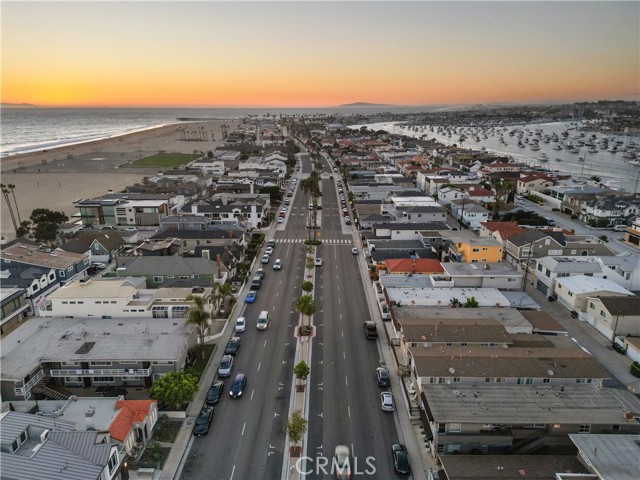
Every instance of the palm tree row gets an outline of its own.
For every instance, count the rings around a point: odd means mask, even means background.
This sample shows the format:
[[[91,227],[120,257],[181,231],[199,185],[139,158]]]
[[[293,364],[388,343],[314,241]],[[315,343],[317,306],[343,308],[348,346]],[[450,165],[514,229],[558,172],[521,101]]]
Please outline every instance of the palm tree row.
[[[307,204],[308,202],[308,196],[311,195],[311,204],[313,208],[310,212],[311,217],[308,222],[310,224],[313,219],[314,238],[316,238],[317,222],[317,204],[320,193],[320,174],[315,170],[313,170],[310,175],[300,182],[300,188],[307,197]],[[309,240],[311,240],[311,231],[309,231]]]
[[[16,186],[13,184],[0,184],[1,190],[7,204],[14,228],[17,233],[19,227],[22,222],[20,216],[17,202],[14,190]],[[13,202],[15,205],[15,212],[10,197],[9,199],[9,194],[11,194],[13,198]]]
[[[203,295],[191,294],[185,299],[194,303],[188,312],[187,324],[192,324],[197,326],[199,330],[199,342],[202,348],[204,345],[204,335],[209,326],[209,322],[214,316],[221,304],[223,305],[231,294],[232,288],[231,284],[227,283],[214,283],[212,292],[208,295]],[[204,349],[202,349],[202,355],[204,359]]]

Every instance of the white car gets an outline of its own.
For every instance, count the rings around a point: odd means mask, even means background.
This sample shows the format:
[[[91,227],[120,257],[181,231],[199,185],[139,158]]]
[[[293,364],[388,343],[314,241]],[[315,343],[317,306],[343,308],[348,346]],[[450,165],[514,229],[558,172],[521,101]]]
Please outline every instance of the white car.
[[[265,251],[266,256],[267,255],[271,255],[273,252],[273,248],[272,246],[268,246]]]
[[[280,259],[276,259],[273,265],[273,269],[276,270],[281,270],[282,266],[282,260]]]
[[[389,412],[393,412],[395,409],[393,398],[391,392],[385,391],[380,394],[381,400],[381,407],[382,411]]]
[[[262,264],[268,264],[270,259],[270,256],[268,254],[264,254],[261,261]]]
[[[246,321],[245,317],[238,317],[236,321],[235,328],[235,332],[240,333],[245,332],[246,328]]]
[[[323,265],[323,261],[322,258],[315,258],[314,261],[314,266],[321,266]]]
[[[351,253],[354,255],[358,255],[359,251],[358,253],[358,248],[354,247],[351,249]]]
[[[282,224],[280,223],[284,223],[284,218],[280,217],[279,218],[278,216],[277,223]]]
[[[348,447],[344,445],[339,445],[335,447],[334,458],[334,463],[336,471],[336,478],[342,480],[344,479],[347,480],[351,477],[350,464],[350,452]]]
[[[107,265],[103,263],[92,263],[91,265],[99,270],[103,270],[107,268]]]
[[[135,227],[128,227],[123,230],[126,232],[136,232],[139,230]]]

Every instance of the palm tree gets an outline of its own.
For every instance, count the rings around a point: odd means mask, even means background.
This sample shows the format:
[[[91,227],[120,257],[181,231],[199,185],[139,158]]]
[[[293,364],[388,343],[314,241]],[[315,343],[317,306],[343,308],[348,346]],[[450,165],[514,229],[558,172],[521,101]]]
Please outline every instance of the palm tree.
[[[2,193],[3,194],[8,207],[9,211],[15,231],[17,232],[19,227],[14,213],[12,204],[9,198],[9,194],[11,191],[9,188],[9,186],[4,184],[0,184],[0,186]]]
[[[302,295],[296,299],[295,306],[294,304],[295,311],[303,315],[303,327],[305,324],[304,317],[310,317],[316,313],[316,306],[315,299],[310,295]]]
[[[187,301],[191,301],[194,305],[189,309],[188,314],[187,324],[196,325],[199,329],[200,344],[202,351],[202,358],[204,359],[205,355],[204,348],[204,333],[208,327],[208,323],[211,318],[211,313],[207,309],[208,297],[191,294],[185,298]]]
[[[13,198],[17,216],[18,222],[20,224],[22,223],[17,202],[15,195],[15,184],[8,184],[7,187],[11,192]]]
[[[232,292],[233,288],[231,284],[226,282],[224,283],[219,285],[217,289],[218,292],[223,305],[225,305],[225,303],[229,297],[232,297]],[[225,313],[227,309],[225,307]]]

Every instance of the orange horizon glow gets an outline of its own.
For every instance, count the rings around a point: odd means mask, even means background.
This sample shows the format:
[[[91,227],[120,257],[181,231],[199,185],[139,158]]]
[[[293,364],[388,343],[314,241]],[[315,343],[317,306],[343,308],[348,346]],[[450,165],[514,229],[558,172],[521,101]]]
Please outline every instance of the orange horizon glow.
[[[26,103],[46,107],[324,108],[356,102],[409,106],[443,104],[514,103],[561,103],[579,101],[640,100],[640,2],[535,3],[531,2],[423,2],[285,3],[175,2],[90,3],[52,2],[34,4],[11,2],[2,5],[1,103]]]

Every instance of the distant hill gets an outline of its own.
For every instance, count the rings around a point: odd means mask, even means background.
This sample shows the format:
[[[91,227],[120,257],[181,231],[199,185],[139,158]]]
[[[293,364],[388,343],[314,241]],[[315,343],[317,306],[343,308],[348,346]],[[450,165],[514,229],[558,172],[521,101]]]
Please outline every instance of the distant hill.
[[[338,105],[338,108],[347,108],[368,107],[402,107],[401,105],[385,104],[381,104],[362,102],[356,102],[354,103],[344,104]]]
[[[4,107],[19,108],[36,108],[36,106],[32,104],[24,103],[0,103],[0,108]]]

